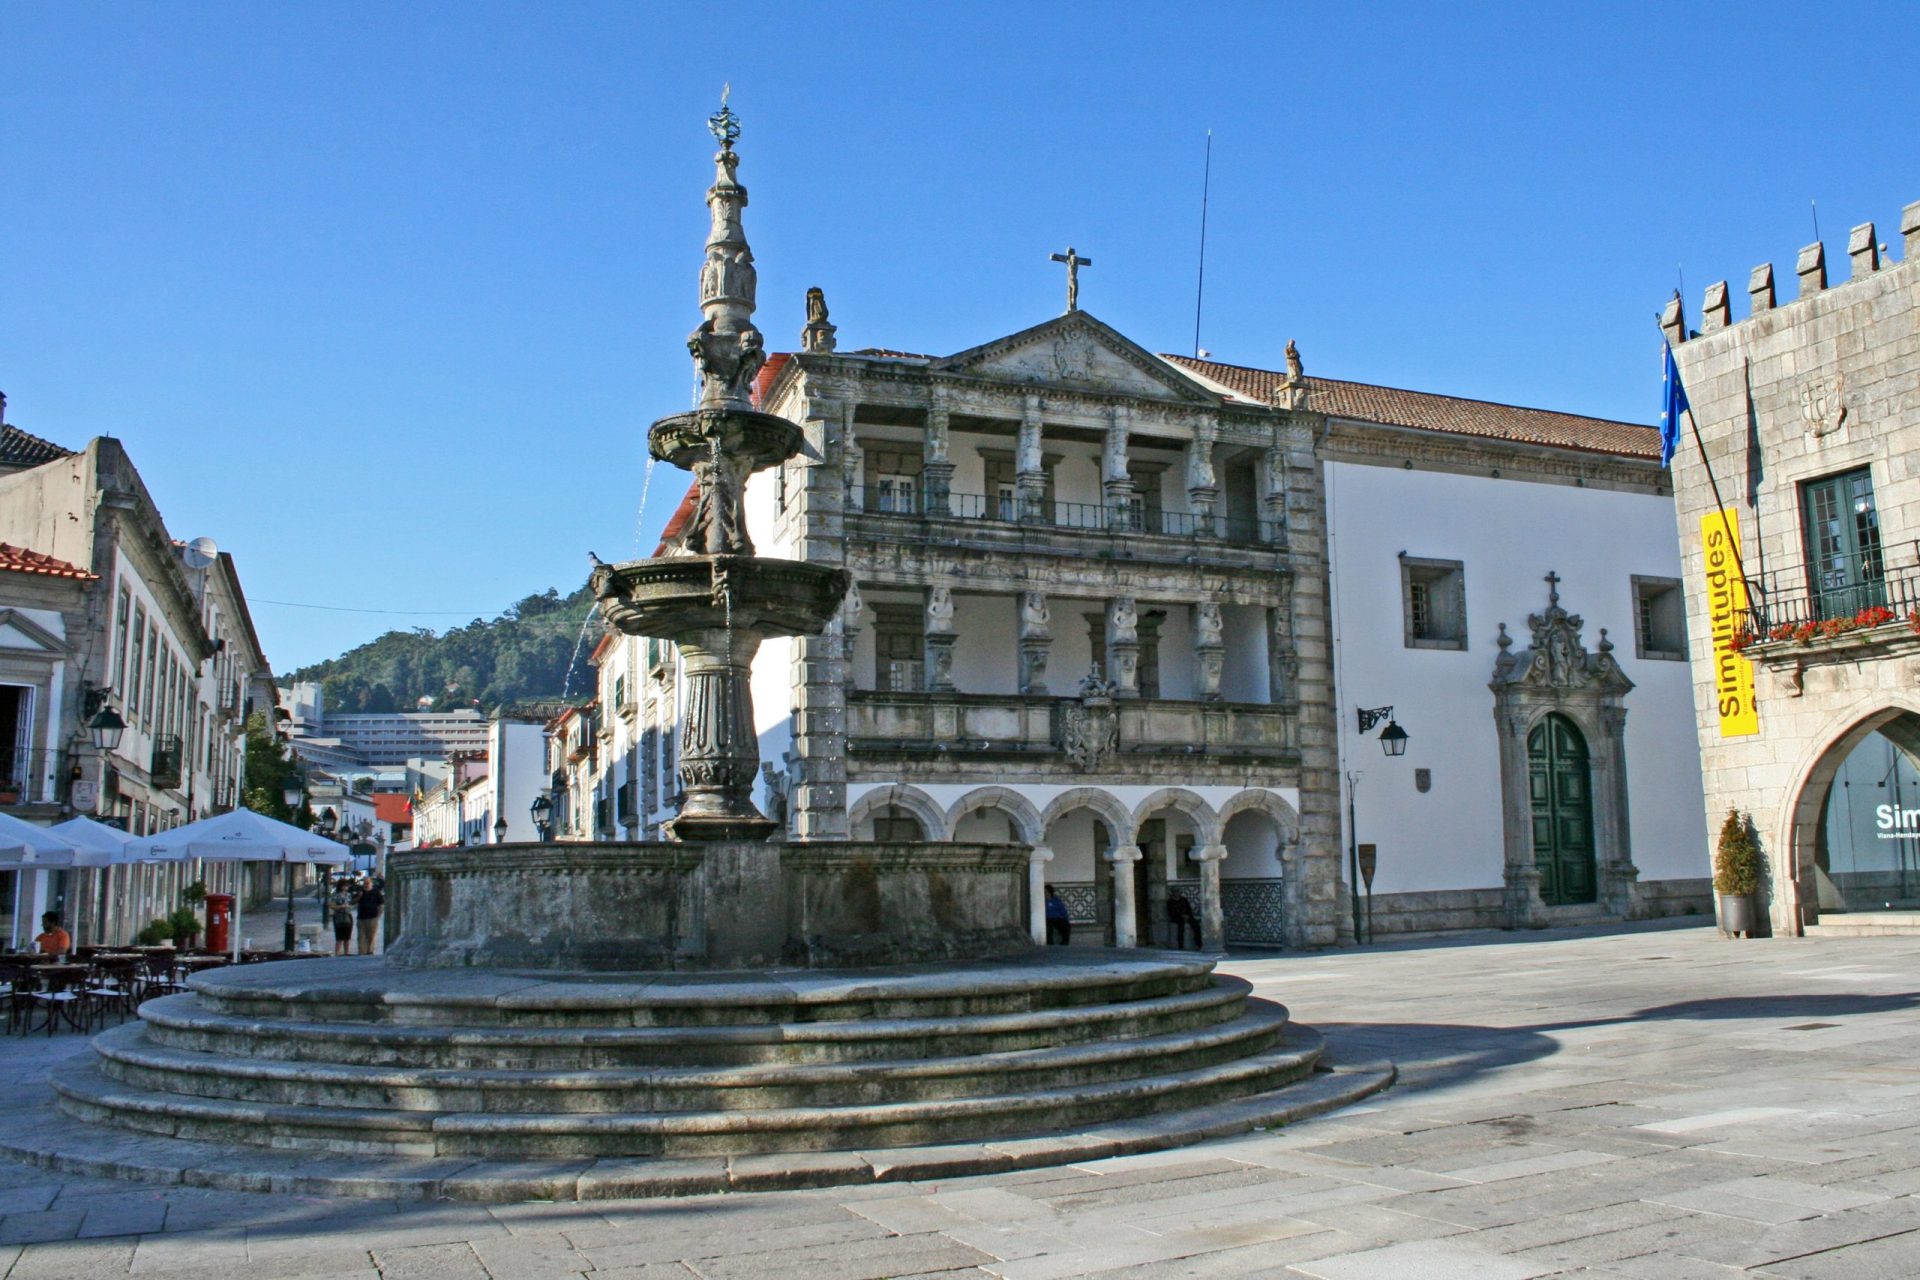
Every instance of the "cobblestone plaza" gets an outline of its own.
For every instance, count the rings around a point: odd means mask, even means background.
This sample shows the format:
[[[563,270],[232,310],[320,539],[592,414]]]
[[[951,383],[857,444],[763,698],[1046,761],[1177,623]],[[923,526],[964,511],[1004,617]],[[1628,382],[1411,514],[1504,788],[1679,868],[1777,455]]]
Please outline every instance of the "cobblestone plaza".
[[[36,1277],[410,1277],[490,1280],[820,1277],[829,1280],[939,1275],[1006,1278],[1394,1277],[1691,1276],[1886,1277],[1920,1274],[1920,1092],[1919,939],[1881,938],[1723,942],[1708,927],[1644,927],[1621,933],[1483,934],[1334,954],[1233,958],[1224,966],[1323,1031],[1343,1067],[1392,1058],[1400,1083],[1368,1103],[1288,1128],[1173,1151],[990,1176],[674,1199],[506,1205],[383,1202],[111,1183],[0,1162],[0,1266],[8,1280]],[[79,1035],[0,1041],[0,1063],[14,1100],[8,1132],[49,1113],[49,1078],[86,1051]]]

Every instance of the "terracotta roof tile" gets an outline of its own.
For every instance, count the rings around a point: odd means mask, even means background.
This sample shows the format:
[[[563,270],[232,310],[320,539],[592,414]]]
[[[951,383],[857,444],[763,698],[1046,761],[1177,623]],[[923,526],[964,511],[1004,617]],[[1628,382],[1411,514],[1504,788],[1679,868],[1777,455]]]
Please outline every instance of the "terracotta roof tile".
[[[0,424],[0,466],[31,467],[72,455],[72,451],[26,432],[11,424]]]
[[[0,570],[34,574],[85,581],[96,580],[97,575],[66,562],[29,550],[0,542]]]
[[[1657,429],[1637,424],[1307,375],[1308,408],[1331,416],[1420,429],[1635,457],[1659,458],[1660,439]],[[1197,373],[1243,397],[1268,404],[1275,403],[1284,373],[1173,355],[1162,355],[1170,364]]]
[[[931,355],[881,348],[864,348],[845,353],[854,356],[889,359],[912,360],[933,360],[939,358]]]
[[[376,793],[371,796],[377,820],[391,824],[412,825],[412,806],[410,797],[402,793]]]

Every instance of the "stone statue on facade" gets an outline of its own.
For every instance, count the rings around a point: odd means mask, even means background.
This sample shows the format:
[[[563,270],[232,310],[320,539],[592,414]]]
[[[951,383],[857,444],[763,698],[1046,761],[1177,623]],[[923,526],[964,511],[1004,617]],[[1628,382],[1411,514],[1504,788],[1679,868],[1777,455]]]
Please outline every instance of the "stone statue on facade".
[[[1223,644],[1223,619],[1219,605],[1211,600],[1198,605],[1195,614],[1195,647],[1217,647]]]
[[[1109,643],[1129,643],[1137,641],[1138,618],[1134,603],[1130,598],[1123,598],[1113,602],[1109,607],[1107,623]]]
[[[824,290],[815,285],[806,291],[806,324],[802,332],[802,351],[812,353],[825,353],[834,351],[836,327],[830,323]]]
[[[1050,612],[1046,597],[1042,592],[1027,592],[1022,594],[1021,637],[1031,639],[1046,638],[1049,634]]]
[[[954,630],[953,622],[955,610],[950,587],[943,585],[937,585],[931,588],[926,609],[926,633],[930,635],[951,635]]]

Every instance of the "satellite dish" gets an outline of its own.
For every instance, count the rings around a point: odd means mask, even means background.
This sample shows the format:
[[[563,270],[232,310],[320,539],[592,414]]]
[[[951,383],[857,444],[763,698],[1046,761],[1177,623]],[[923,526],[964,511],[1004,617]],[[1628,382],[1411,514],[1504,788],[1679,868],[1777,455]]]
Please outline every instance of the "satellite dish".
[[[212,538],[200,535],[184,545],[181,553],[184,561],[188,567],[195,569],[205,569],[214,562],[218,554],[218,546]]]

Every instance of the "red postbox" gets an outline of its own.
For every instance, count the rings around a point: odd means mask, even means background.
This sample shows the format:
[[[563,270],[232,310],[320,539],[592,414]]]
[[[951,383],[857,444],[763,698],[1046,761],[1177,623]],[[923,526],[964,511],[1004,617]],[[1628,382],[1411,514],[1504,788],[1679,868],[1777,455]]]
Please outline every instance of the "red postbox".
[[[233,895],[210,893],[205,896],[207,922],[206,943],[208,950],[217,953],[224,953],[230,949],[234,899]]]

